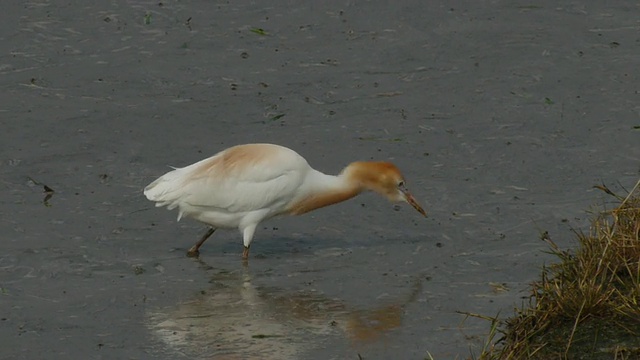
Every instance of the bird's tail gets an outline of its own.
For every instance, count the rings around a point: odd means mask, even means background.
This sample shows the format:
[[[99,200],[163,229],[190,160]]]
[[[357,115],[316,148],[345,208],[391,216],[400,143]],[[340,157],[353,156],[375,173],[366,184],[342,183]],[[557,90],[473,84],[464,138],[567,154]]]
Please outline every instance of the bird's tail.
[[[182,174],[179,168],[169,172],[157,179],[144,188],[144,194],[148,200],[156,202],[156,207],[167,206],[168,211],[180,206],[181,187],[182,189]],[[179,211],[178,220],[180,220],[184,212]]]

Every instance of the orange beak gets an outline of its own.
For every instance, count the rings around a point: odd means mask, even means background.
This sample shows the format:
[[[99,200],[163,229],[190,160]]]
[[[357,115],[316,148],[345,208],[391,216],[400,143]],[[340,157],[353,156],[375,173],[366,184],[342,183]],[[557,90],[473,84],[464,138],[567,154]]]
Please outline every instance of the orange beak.
[[[400,189],[404,196],[406,201],[415,209],[424,216],[426,217],[427,215],[424,209],[420,206],[416,200],[406,188],[402,188]]]

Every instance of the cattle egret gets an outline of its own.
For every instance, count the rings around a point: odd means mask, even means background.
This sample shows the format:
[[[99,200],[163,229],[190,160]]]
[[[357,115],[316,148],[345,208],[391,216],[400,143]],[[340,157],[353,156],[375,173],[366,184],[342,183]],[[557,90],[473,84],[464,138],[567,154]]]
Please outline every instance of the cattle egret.
[[[404,179],[397,167],[390,162],[370,162],[360,161],[351,163],[336,176],[325,174],[312,168],[304,158],[289,148],[271,144],[246,144],[232,147],[222,151],[213,156],[182,168],[176,168],[157,179],[144,189],[145,196],[159,207],[166,206],[170,210],[178,208],[178,221],[184,217],[189,217],[209,225],[210,229],[204,235],[188,252],[188,256],[199,256],[199,247],[219,228],[238,228],[243,236],[244,250],[242,256],[245,261],[248,257],[249,250],[257,225],[264,220],[280,215],[299,215],[326,206],[347,200],[366,190],[374,191],[393,202],[405,201],[426,217],[425,212],[406,188]]]

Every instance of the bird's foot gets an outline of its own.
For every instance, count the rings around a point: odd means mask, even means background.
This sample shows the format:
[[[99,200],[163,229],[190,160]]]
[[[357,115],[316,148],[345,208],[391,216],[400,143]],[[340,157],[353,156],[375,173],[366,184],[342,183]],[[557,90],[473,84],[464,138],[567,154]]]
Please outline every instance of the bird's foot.
[[[195,258],[199,257],[199,250],[194,246],[188,250],[186,255],[189,257]]]
[[[248,259],[249,255],[249,247],[246,247],[245,245],[242,256],[242,259],[245,263]]]

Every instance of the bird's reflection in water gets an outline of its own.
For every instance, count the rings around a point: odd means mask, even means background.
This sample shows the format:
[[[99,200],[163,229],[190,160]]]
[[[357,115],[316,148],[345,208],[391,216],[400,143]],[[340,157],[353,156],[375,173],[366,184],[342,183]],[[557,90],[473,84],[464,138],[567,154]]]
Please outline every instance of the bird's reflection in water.
[[[224,359],[283,359],[298,358],[304,354],[310,354],[332,338],[346,338],[355,345],[381,340],[386,332],[401,325],[405,305],[415,300],[421,290],[421,283],[417,281],[409,293],[392,303],[372,309],[352,309],[341,300],[328,298],[315,290],[289,291],[283,289],[252,286],[250,271],[246,267],[242,273],[219,272],[211,278],[212,287],[198,294],[191,300],[173,307],[149,312],[147,322],[151,331],[170,348],[191,358]]]

